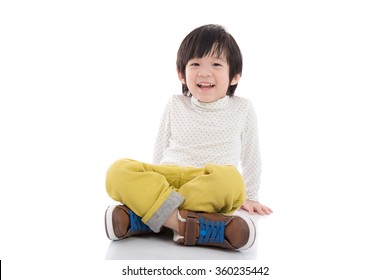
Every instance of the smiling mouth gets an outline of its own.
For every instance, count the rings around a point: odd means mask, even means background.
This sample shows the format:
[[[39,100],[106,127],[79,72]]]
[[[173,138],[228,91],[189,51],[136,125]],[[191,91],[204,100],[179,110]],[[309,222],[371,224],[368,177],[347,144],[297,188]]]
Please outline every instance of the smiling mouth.
[[[196,85],[200,88],[213,88],[215,85],[214,84],[206,83],[199,83]]]

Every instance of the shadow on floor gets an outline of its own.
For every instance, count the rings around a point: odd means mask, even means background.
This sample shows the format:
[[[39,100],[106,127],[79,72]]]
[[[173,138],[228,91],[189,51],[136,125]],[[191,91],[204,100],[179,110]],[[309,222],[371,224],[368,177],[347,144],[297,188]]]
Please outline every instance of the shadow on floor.
[[[140,236],[135,236],[119,241],[109,241],[108,249],[106,255],[107,260],[175,260],[255,260],[257,257],[257,240],[255,243],[250,249],[243,251],[234,251],[212,247],[194,246],[185,246],[175,243],[172,239],[173,234],[168,229],[157,234],[154,233]]]

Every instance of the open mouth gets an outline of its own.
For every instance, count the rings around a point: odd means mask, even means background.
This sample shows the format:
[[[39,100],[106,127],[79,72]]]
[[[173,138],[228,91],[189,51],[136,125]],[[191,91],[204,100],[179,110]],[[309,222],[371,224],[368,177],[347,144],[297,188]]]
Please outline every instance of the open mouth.
[[[214,84],[206,83],[199,83],[196,85],[200,88],[213,88],[215,85]]]

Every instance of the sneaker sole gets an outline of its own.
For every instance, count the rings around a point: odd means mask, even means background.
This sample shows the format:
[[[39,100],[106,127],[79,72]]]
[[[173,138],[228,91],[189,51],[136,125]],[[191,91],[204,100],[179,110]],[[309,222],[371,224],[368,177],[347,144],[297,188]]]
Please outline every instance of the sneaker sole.
[[[244,214],[240,214],[236,213],[233,215],[236,215],[240,217],[245,220],[249,228],[249,237],[247,243],[242,247],[237,249],[240,250],[246,250],[252,247],[256,239],[256,228],[254,223],[252,219],[251,219],[247,216]]]
[[[113,221],[112,214],[114,210],[117,207],[114,205],[108,207],[105,213],[105,225],[107,237],[111,240],[117,240],[121,239],[117,237],[114,232],[113,225]]]

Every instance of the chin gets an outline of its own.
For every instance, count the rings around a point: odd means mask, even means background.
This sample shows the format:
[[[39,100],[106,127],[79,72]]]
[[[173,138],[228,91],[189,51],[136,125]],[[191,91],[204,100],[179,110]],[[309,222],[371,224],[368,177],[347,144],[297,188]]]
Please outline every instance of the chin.
[[[210,103],[216,101],[215,99],[198,99],[200,102],[205,103]]]
[[[210,103],[218,100],[223,97],[208,96],[200,95],[202,96],[196,95],[194,95],[195,98],[201,102],[206,103]]]

